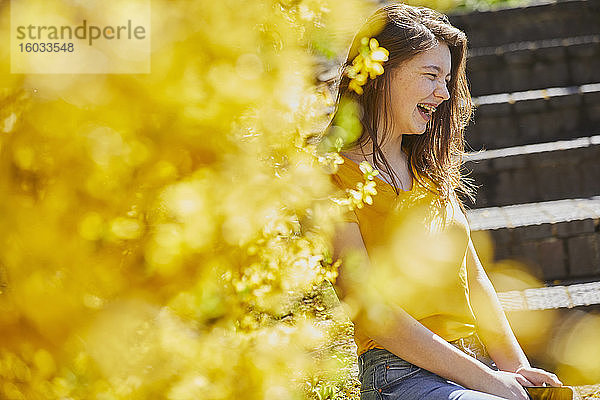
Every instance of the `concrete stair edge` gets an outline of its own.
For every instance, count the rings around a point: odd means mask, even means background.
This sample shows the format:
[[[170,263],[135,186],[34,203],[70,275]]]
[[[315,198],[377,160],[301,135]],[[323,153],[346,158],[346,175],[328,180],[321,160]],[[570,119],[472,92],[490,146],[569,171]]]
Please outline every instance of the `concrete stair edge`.
[[[470,225],[472,231],[489,230],[493,230],[505,228],[514,228],[547,224],[555,224],[559,223],[590,219],[600,219],[600,195],[588,198],[567,199],[542,202],[510,205],[467,210],[467,215]]]

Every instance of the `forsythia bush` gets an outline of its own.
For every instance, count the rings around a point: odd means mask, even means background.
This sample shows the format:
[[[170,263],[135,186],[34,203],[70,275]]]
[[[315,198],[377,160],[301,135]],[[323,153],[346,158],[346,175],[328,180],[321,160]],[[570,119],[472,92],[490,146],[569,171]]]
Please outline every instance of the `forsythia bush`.
[[[152,0],[152,62],[150,75],[25,75],[9,73],[9,47],[0,46],[0,272],[0,399],[316,399],[357,397],[348,372],[352,365],[350,326],[331,289],[340,263],[332,258],[329,241],[335,224],[346,209],[369,203],[376,192],[372,169],[364,165],[365,183],[345,195],[335,191],[328,176],[342,160],[335,152],[343,141],[358,135],[354,104],[342,102],[334,136],[317,149],[316,139],[328,122],[334,100],[316,79],[343,58],[352,36],[374,5],[356,0],[286,0],[212,1]],[[48,0],[46,6],[75,13],[85,2]],[[7,38],[10,21],[9,3],[0,1],[0,30]]]
[[[0,399],[256,399],[331,398],[343,394],[349,361],[331,344],[348,334],[347,318],[333,307],[335,297],[326,282],[335,280],[339,263],[332,259],[328,240],[344,206],[361,203],[361,196],[338,197],[328,177],[341,160],[335,152],[317,151],[314,138],[327,124],[333,98],[316,83],[324,65],[344,56],[352,34],[370,10],[358,1],[318,0],[290,1],[223,1],[156,1],[152,3],[152,73],[136,75],[9,75],[9,50],[3,42],[0,105]],[[7,2],[1,2],[2,33],[8,35],[10,13]],[[48,0],[48,7],[83,7],[73,2]]]

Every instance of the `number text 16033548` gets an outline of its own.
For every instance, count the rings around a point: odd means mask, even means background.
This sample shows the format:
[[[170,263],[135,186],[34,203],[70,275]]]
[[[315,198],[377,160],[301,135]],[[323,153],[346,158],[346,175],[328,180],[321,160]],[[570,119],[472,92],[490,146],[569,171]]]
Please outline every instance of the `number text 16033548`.
[[[43,52],[51,52],[55,53],[62,52],[74,52],[74,43],[70,43],[62,42],[64,43],[50,42],[34,42],[32,43],[28,42],[26,43],[19,43],[20,52],[25,52],[29,53],[34,52],[34,53]]]

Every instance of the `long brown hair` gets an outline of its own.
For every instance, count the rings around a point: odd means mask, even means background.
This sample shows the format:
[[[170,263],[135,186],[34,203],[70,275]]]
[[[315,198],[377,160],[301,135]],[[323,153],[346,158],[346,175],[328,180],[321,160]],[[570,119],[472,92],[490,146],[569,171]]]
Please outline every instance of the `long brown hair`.
[[[447,87],[451,98],[438,106],[423,135],[404,135],[402,148],[408,153],[409,171],[412,177],[420,181],[423,176],[434,182],[443,204],[449,199],[450,194],[457,191],[471,197],[471,190],[461,177],[460,169],[464,152],[464,128],[470,119],[473,107],[466,77],[466,63],[467,39],[464,33],[450,24],[446,16],[428,8],[410,6],[396,3],[382,7],[373,14],[355,37],[341,72],[346,72],[359,52],[361,38],[366,37],[375,37],[380,45],[389,51],[389,60],[384,63],[384,73],[374,79],[369,79],[363,87],[363,94],[358,95],[349,89],[350,78],[344,73],[339,84],[337,102],[344,98],[351,98],[358,104],[361,111],[359,116],[363,130],[359,139],[346,148],[360,147],[364,155],[364,146],[371,143],[374,166],[387,172],[392,179],[397,192],[396,177],[380,147],[391,127],[391,81],[394,69],[402,63],[420,53],[435,47],[440,42],[447,44],[451,54],[451,78]],[[378,126],[381,120],[384,126]]]

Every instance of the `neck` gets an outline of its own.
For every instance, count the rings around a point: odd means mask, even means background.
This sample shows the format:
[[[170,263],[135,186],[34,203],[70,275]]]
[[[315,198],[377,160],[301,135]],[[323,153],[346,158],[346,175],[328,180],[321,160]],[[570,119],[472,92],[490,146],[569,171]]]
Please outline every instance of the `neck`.
[[[406,190],[412,186],[411,179],[408,170],[407,158],[402,149],[402,135],[398,135],[393,137],[388,137],[386,141],[380,145],[381,152],[383,153],[390,166],[397,176],[396,184],[403,190]],[[391,176],[387,174],[383,165],[376,166],[373,160],[373,154],[369,151],[372,146],[368,145],[365,149],[367,154],[364,157],[368,162],[379,170],[381,175],[380,178],[381,178],[391,184],[393,180]]]
[[[407,161],[402,151],[402,135],[397,135],[397,136],[390,138],[383,143],[380,147],[382,152],[386,158],[392,166],[397,166],[401,165],[401,163]]]

